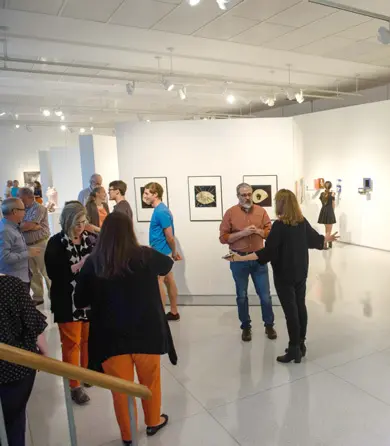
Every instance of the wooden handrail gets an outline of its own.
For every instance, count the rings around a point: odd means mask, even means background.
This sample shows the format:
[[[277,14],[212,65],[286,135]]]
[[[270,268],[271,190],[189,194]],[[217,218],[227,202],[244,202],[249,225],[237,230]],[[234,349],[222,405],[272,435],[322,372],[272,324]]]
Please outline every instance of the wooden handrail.
[[[50,358],[5,344],[0,343],[0,360],[4,360],[8,362],[13,363],[66,378],[76,380],[113,391],[125,394],[147,400],[151,398],[152,394],[150,390],[145,386],[108,375],[72,365],[52,358]]]

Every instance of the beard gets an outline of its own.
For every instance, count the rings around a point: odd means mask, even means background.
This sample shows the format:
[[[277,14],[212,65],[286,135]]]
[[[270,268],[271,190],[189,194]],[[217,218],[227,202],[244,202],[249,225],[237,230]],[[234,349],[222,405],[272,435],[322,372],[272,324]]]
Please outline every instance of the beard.
[[[243,203],[241,203],[241,206],[245,209],[249,210],[253,205],[253,202],[251,201],[247,201]]]

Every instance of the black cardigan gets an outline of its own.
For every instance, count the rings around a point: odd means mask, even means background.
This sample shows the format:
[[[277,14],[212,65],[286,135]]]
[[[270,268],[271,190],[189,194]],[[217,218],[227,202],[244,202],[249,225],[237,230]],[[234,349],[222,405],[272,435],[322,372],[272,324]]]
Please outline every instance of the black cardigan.
[[[78,280],[79,274],[73,274],[71,270],[71,265],[64,245],[61,240],[64,234],[61,231],[50,238],[45,251],[45,262],[47,273],[52,282],[50,290],[51,310],[54,315],[54,322],[60,323],[73,322],[73,306],[72,297],[73,287],[70,283],[74,280]],[[89,255],[92,251],[92,243],[87,239],[88,248],[85,253]]]
[[[87,259],[84,266],[81,270],[75,293],[75,304],[77,308],[83,308],[91,306],[90,319],[89,346],[89,368],[101,371],[101,364],[111,357],[126,354],[150,354],[163,355],[168,353],[173,364],[177,363],[177,358],[173,343],[171,334],[162,303],[158,282],[158,275],[164,276],[169,273],[173,265],[172,259],[150,248],[142,247],[141,261],[130,261],[130,267],[132,271],[116,278],[106,279],[96,276],[93,255]]]
[[[278,220],[273,223],[272,228],[268,236],[265,248],[257,252],[258,262],[264,264],[271,262],[275,281],[286,283],[295,283],[307,278],[309,262],[308,249],[316,249],[320,250],[324,248],[324,237],[316,232],[311,226],[305,218],[304,221],[295,226],[288,225]]]
[[[88,219],[91,224],[95,226],[100,227],[100,222],[98,209],[96,203],[93,201],[89,201],[86,205]],[[107,213],[107,215],[110,213],[109,208],[106,202],[103,202],[102,204]]]

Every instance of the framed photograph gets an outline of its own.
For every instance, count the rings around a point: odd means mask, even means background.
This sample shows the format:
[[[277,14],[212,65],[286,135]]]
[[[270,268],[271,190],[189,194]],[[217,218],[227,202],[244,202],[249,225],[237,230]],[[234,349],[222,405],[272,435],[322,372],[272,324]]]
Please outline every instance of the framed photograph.
[[[134,177],[134,185],[136,206],[137,220],[139,222],[150,222],[153,212],[153,207],[146,203],[143,199],[143,195],[145,187],[148,183],[154,182],[158,183],[162,186],[164,191],[162,200],[169,208],[168,190],[167,177]]]
[[[190,221],[221,221],[223,216],[222,203],[222,181],[221,176],[189,176],[188,179],[190,216]]]
[[[34,182],[36,181],[40,181],[40,171],[31,171],[29,172],[23,172],[24,177],[24,181],[25,187],[33,188],[34,186]]]
[[[275,195],[278,190],[278,179],[277,175],[245,175],[242,181],[251,185],[253,190],[253,196],[252,196],[254,204],[263,207],[267,212],[271,220],[275,220],[276,218],[274,207],[274,199]]]

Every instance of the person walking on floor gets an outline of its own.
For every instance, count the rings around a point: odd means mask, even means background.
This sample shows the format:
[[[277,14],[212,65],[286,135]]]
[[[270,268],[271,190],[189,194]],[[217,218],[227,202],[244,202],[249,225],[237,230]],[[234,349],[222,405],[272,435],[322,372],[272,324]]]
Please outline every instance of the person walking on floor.
[[[8,345],[44,355],[48,355],[47,344],[43,333],[46,327],[45,317],[36,309],[22,281],[18,278],[0,274],[0,342]],[[36,374],[35,370],[6,361],[0,361],[0,398],[9,446],[25,446],[26,420],[26,407],[33,387]]]
[[[154,208],[149,231],[149,243],[151,247],[163,254],[169,256],[175,261],[180,261],[181,257],[177,250],[175,238],[175,233],[172,213],[162,201],[164,190],[160,184],[154,182],[146,185],[144,189],[143,200]],[[170,303],[170,311],[166,314],[168,321],[176,321],[180,320],[180,316],[177,305],[178,293],[177,287],[172,270],[165,276],[159,277],[159,282],[161,297],[165,307],[166,301],[166,297],[165,286],[167,290]]]
[[[239,203],[227,210],[220,226],[220,243],[229,245],[230,250],[243,258],[263,248],[271,228],[271,221],[265,209],[253,203],[253,188],[244,182],[237,186],[236,190]],[[236,287],[238,314],[241,323],[242,339],[245,343],[252,340],[251,321],[249,312],[248,291],[249,276],[251,276],[256,292],[260,298],[263,321],[265,326],[265,331],[269,339],[273,340],[277,338],[277,334],[274,328],[274,317],[267,265],[261,265],[253,259],[242,262],[231,263],[230,267]]]
[[[116,202],[116,204],[114,207],[114,212],[120,212],[126,214],[131,220],[133,217],[133,213],[130,205],[126,199],[125,196],[127,189],[127,184],[121,180],[112,181],[109,185],[109,199]]]
[[[48,220],[48,212],[46,207],[36,202],[33,191],[28,188],[20,188],[18,194],[25,207],[25,214],[20,226],[22,232],[28,247],[39,248],[39,256],[29,257],[29,265],[31,273],[31,288],[33,292],[33,299],[36,305],[44,304],[44,294],[43,279],[49,292],[51,283],[46,271],[44,257],[47,243],[50,236],[50,230]]]
[[[20,229],[20,225],[25,215],[25,207],[22,201],[18,198],[8,198],[2,202],[1,206],[3,217],[0,223],[0,273],[17,277],[24,283],[27,291],[30,292],[30,283],[31,277],[29,267],[29,258],[34,258],[40,255],[40,248],[34,247],[27,247],[24,237]]]
[[[74,365],[88,367],[88,344],[89,322],[89,310],[77,310],[74,301],[74,294],[80,271],[87,257],[92,251],[92,246],[88,233],[84,230],[87,222],[86,209],[78,202],[72,202],[65,204],[60,219],[62,231],[51,237],[47,245],[45,256],[45,262],[48,275],[52,282],[50,292],[51,310],[54,315],[54,322],[58,323],[62,346],[63,361]],[[90,399],[79,381],[71,380],[70,383],[72,398],[79,405],[87,403]]]
[[[148,436],[154,435],[168,423],[168,416],[161,413],[161,395],[160,356],[168,353],[172,363],[177,364],[177,358],[168,324],[166,320],[159,290],[158,277],[168,275],[173,265],[172,259],[150,248],[140,246],[136,238],[132,220],[122,213],[114,212],[107,217],[99,236],[95,250],[87,260],[80,274],[75,293],[75,304],[79,309],[90,308],[91,314],[90,320],[89,355],[90,368],[99,371],[103,369],[104,373],[134,382],[134,367],[140,383],[148,387],[152,393],[152,399],[142,402],[147,428],[146,432]],[[132,440],[128,407],[128,399],[126,395],[113,392],[114,407],[124,445],[130,445]]]
[[[94,188],[102,186],[103,182],[103,178],[100,174],[94,173],[90,178],[90,186],[85,189],[81,190],[78,196],[78,201],[84,206],[85,206],[87,202],[90,195]]]
[[[273,269],[275,287],[285,315],[289,337],[289,344],[285,355],[277,357],[277,361],[284,363],[293,361],[297,363],[301,362],[301,358],[306,355],[306,347],[305,343],[307,330],[308,317],[305,299],[306,295],[306,281],[308,273],[309,259],[309,249],[323,250],[326,243],[336,241],[338,234],[323,236],[317,233],[303,216],[295,195],[291,190],[282,189],[278,191],[275,198],[276,214],[279,218],[274,223],[268,236],[265,248],[245,256],[233,253],[228,258],[232,265],[240,265],[244,262],[253,261],[262,265],[271,262]]]
[[[334,211],[336,202],[335,201],[335,193],[331,191],[332,185],[331,181],[325,181],[325,191],[321,193],[320,198],[322,205],[318,220],[319,224],[325,224],[325,232],[326,236],[331,236],[333,226],[336,222],[335,212]],[[328,242],[330,243],[325,246],[325,249],[332,248],[332,242]]]

